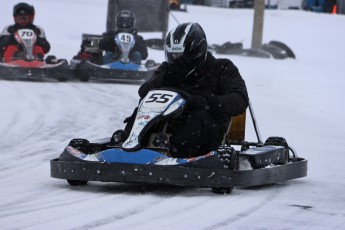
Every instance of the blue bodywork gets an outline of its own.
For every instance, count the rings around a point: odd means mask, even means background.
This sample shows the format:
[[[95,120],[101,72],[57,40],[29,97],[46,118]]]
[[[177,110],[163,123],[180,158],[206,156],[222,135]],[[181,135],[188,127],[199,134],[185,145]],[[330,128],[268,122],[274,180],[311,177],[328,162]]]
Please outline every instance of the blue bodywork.
[[[127,70],[131,70],[135,71],[139,70],[141,66],[139,64],[131,63],[125,64],[119,61],[114,61],[116,62],[112,62],[105,65],[103,66],[106,66],[111,69]]]
[[[96,162],[109,163],[117,163],[140,164],[147,164],[170,165],[177,165],[184,164],[203,159],[211,157],[212,158],[217,155],[216,151],[209,152],[209,153],[198,157],[192,158],[175,158],[169,157],[157,151],[149,149],[142,149],[135,151],[130,152],[124,151],[119,148],[114,148],[95,153],[96,154],[86,154],[68,145],[65,149],[64,154],[70,155],[84,161]]]

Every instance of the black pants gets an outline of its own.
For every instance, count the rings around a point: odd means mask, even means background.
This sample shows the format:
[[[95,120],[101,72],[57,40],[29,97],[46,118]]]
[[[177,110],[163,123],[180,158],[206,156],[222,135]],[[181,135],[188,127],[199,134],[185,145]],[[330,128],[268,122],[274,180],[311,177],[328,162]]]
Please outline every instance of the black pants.
[[[220,124],[212,117],[210,113],[204,110],[196,110],[191,112],[187,113],[182,117],[175,120],[169,125],[167,132],[172,134],[170,138],[170,154],[174,157],[193,157],[202,155],[216,149],[222,142],[224,135],[227,130],[227,124]]]

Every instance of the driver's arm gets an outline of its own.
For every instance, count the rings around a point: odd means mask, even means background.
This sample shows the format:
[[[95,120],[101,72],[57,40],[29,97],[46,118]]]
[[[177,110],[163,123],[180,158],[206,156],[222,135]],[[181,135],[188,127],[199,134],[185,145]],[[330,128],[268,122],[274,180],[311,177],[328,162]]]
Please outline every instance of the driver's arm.
[[[150,90],[163,87],[163,77],[162,77],[166,72],[168,68],[168,64],[165,62],[163,62],[153,74],[151,78],[148,80],[140,87],[138,92],[140,97],[141,98],[145,97]]]
[[[46,38],[45,32],[43,28],[38,26],[32,25],[32,29],[30,26],[29,28],[34,30],[37,36],[36,44],[34,45],[42,47],[43,50],[45,54],[49,52],[51,47],[50,44]]]
[[[133,51],[137,51],[140,52],[142,60],[146,60],[148,56],[148,50],[146,44],[146,43],[143,38],[142,36],[137,35],[135,39],[136,39],[136,41],[134,47],[133,46]]]
[[[116,54],[120,52],[119,48],[116,44],[114,38],[116,34],[115,32],[107,32],[103,34],[103,38],[100,40],[99,44],[99,48],[102,50],[109,51],[115,54]]]
[[[8,45],[12,44],[16,44],[16,41],[15,40],[12,32],[10,26],[8,26],[4,28],[0,37],[0,48],[1,48],[5,49]]]

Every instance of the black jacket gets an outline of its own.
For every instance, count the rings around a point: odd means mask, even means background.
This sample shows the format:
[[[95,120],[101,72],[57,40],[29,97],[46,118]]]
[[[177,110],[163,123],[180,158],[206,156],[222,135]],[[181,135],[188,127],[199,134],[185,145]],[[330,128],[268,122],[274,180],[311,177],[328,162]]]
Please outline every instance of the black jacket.
[[[99,47],[100,49],[112,52],[115,56],[118,60],[121,54],[120,49],[115,42],[114,38],[118,32],[108,32],[103,34],[103,39],[100,40]],[[137,51],[141,53],[142,60],[146,60],[148,56],[148,52],[146,44],[142,36],[138,35],[135,30],[133,34],[135,39],[135,44],[131,51],[131,53]]]
[[[170,81],[174,76],[169,71],[169,65],[164,61],[159,68],[155,72],[150,80],[149,80],[140,87],[139,92],[140,97],[143,98],[150,90],[156,88],[169,87],[182,90],[193,96],[196,95],[201,96],[206,100],[199,100],[199,103],[206,103],[207,106],[201,104],[198,108],[204,108],[210,112],[220,123],[229,122],[230,118],[244,112],[248,105],[249,101],[245,83],[241,76],[237,67],[228,59],[216,59],[212,54],[208,52],[205,65],[193,75],[189,76],[183,81]]]
[[[17,42],[14,37],[14,34],[17,30],[22,29],[31,29],[35,32],[37,36],[36,45],[41,46],[46,54],[47,53],[48,53],[50,49],[50,45],[45,36],[45,34],[44,30],[40,27],[30,24],[25,27],[21,27],[20,25],[14,24],[15,25],[8,26],[4,29],[0,37],[0,49],[4,49],[8,46],[13,44],[17,44]]]

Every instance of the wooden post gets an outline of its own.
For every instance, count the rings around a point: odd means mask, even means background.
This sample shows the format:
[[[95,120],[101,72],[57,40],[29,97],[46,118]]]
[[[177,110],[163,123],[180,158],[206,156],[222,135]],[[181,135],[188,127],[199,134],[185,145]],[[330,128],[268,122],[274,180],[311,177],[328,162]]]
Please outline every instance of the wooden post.
[[[252,43],[251,48],[256,49],[260,48],[262,44],[263,28],[264,18],[265,0],[257,0],[255,1],[254,14],[253,33],[252,36]]]

